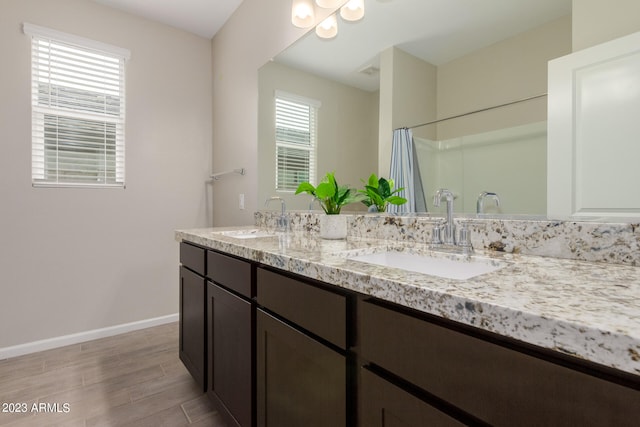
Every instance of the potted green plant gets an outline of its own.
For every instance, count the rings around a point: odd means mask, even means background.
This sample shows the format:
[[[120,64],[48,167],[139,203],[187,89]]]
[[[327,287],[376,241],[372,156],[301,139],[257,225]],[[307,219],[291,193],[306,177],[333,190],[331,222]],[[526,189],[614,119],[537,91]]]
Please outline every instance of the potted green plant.
[[[394,181],[390,179],[388,180],[383,177],[378,178],[376,174],[372,174],[366,183],[364,190],[359,190],[358,192],[365,197],[361,202],[368,207],[370,212],[385,212],[388,204],[401,205],[407,202],[407,199],[396,195],[405,188],[393,189],[394,185]]]
[[[320,217],[320,237],[328,239],[341,239],[346,237],[347,231],[346,218],[339,216],[342,207],[350,203],[360,201],[361,197],[356,190],[352,189],[347,186],[339,185],[335,177],[334,172],[328,172],[319,184],[315,186],[308,182],[300,183],[295,194],[306,193],[311,195],[317,199],[326,215]]]

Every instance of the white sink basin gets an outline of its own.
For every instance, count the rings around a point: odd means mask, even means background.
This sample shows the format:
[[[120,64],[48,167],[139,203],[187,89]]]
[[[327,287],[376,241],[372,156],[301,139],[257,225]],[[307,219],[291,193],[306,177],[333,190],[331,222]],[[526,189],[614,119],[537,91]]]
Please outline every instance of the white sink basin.
[[[410,253],[393,251],[386,251],[378,253],[348,257],[348,259],[382,266],[395,268],[449,279],[466,280],[484,274],[498,270],[508,264],[490,259],[474,256],[466,256],[451,254],[439,254],[435,255]]]
[[[263,237],[273,237],[276,235],[265,230],[257,229],[240,229],[238,230],[234,230],[214,232],[212,233],[239,239],[249,239]]]

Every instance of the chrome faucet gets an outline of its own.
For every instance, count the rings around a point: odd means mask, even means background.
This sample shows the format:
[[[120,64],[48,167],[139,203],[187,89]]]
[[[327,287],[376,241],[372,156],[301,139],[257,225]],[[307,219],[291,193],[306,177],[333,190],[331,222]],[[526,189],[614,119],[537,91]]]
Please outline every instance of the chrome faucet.
[[[435,247],[441,248],[447,251],[459,252],[465,255],[471,255],[474,251],[470,239],[470,235],[468,227],[466,223],[462,222],[459,232],[459,236],[457,235],[453,217],[453,207],[454,197],[450,190],[444,189],[440,189],[434,194],[433,205],[438,208],[443,197],[447,203],[447,210],[446,221],[443,223],[441,222],[435,225],[432,231],[432,237],[431,244]]]
[[[275,200],[279,200],[281,203],[281,213],[278,219],[277,224],[277,231],[289,231],[289,219],[286,214],[286,204],[283,198],[276,196],[274,196],[267,199],[265,203],[265,207],[267,207],[271,201]]]
[[[444,230],[443,243],[450,245],[456,245],[455,226],[453,220],[453,207],[454,197],[452,192],[447,189],[440,189],[436,191],[433,200],[433,205],[438,208],[443,197],[446,199],[447,207],[447,212],[446,221],[444,225]]]
[[[500,201],[499,197],[497,193],[485,191],[482,191],[479,195],[477,199],[477,214],[483,214],[484,212],[484,201],[486,198],[490,198],[494,199],[497,207],[501,206],[500,205]]]

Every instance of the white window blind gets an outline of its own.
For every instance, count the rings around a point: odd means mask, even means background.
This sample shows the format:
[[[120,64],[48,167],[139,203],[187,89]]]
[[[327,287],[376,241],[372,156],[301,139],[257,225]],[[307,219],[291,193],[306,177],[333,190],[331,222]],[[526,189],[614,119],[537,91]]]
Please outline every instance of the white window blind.
[[[286,192],[295,191],[299,183],[307,181],[315,184],[316,174],[316,150],[317,128],[317,114],[320,103],[317,101],[277,91],[275,101],[276,177],[276,190]]]
[[[125,187],[125,60],[129,58],[129,52],[123,49],[25,23],[24,32],[32,37],[32,181],[34,186],[64,186]]]

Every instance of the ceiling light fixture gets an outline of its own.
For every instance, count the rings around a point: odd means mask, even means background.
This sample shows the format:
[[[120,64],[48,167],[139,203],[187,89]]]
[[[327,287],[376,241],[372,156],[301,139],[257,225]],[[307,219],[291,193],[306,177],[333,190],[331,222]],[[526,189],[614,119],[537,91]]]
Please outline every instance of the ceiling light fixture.
[[[312,0],[293,0],[292,7],[292,16],[291,20],[293,25],[300,28],[309,28],[315,24],[315,20],[314,7]]]
[[[364,0],[349,0],[345,5],[341,7],[340,11],[340,15],[344,20],[349,21],[358,21],[364,17]]]
[[[336,14],[332,14],[318,25],[316,26],[315,30],[318,37],[325,39],[329,39],[334,38],[337,34],[338,30],[337,25],[337,19]]]
[[[331,9],[335,10],[340,8],[340,15],[344,21],[358,21],[364,17],[364,0],[314,0],[296,0],[292,0],[292,24],[297,27],[302,28],[316,27],[315,31],[318,36],[325,39],[330,39],[336,37],[338,31],[337,26],[337,15],[334,13],[320,23],[316,23],[315,18],[316,6],[325,9]]]

